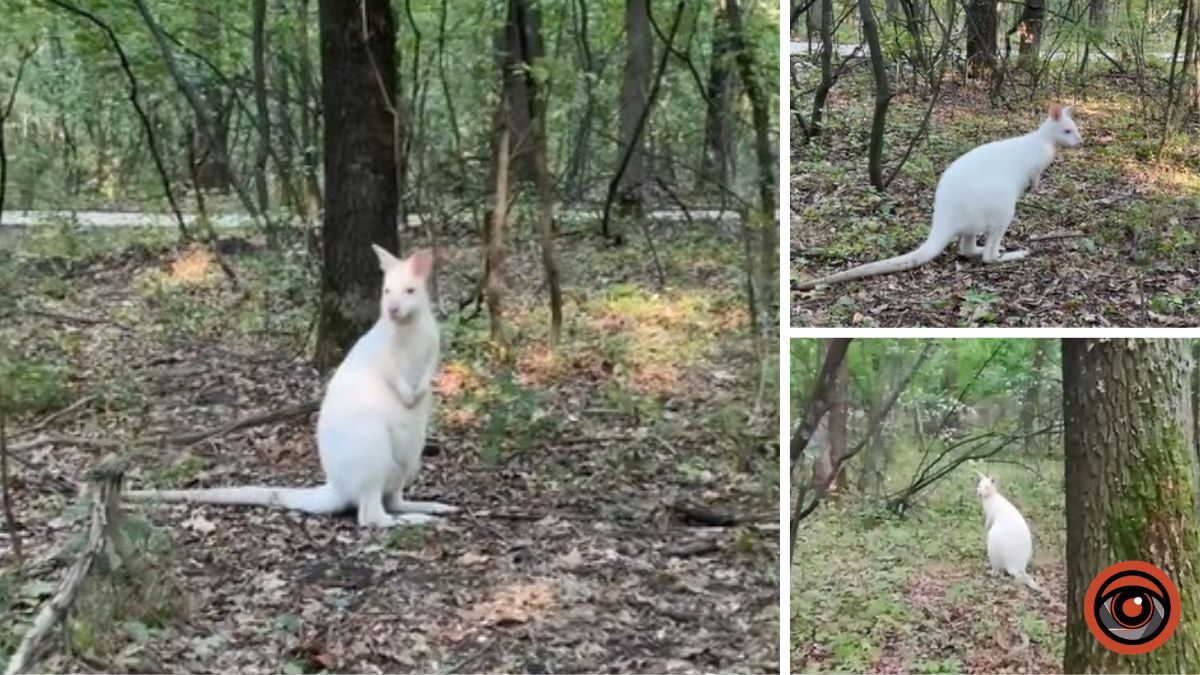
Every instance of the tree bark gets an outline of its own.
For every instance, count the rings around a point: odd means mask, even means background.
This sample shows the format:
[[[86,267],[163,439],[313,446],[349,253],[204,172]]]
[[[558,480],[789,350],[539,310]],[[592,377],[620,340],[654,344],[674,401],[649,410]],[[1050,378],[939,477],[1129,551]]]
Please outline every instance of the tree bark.
[[[843,360],[836,374],[831,393],[830,409],[828,415],[830,455],[839,458],[846,456],[847,452],[847,435],[848,431],[847,396],[848,392],[847,381],[846,364]],[[848,467],[841,463],[835,479],[835,487],[840,492],[846,488],[847,482]]]
[[[324,371],[336,365],[355,340],[376,320],[381,273],[370,244],[374,243],[394,252],[398,250],[397,213],[398,209],[397,174],[393,118],[389,108],[396,92],[395,25],[389,0],[365,0],[361,3],[341,0],[319,0],[322,84],[322,106],[325,112],[324,154],[325,204],[322,227],[324,260],[316,365]],[[363,33],[365,11],[366,38]]]
[[[550,345],[556,347],[560,339],[562,320],[562,302],[559,272],[554,243],[554,207],[556,199],[553,181],[549,166],[549,142],[546,128],[549,82],[539,83],[534,67],[536,61],[544,52],[536,15],[528,0],[509,0],[509,20],[516,29],[508,34],[518,37],[517,44],[510,45],[510,50],[516,49],[523,67],[527,114],[532,132],[531,145],[533,166],[538,195],[538,228],[543,268],[547,282],[551,318]]]
[[[733,166],[734,156],[732,151],[734,74],[731,66],[735,57],[734,43],[729,27],[728,10],[725,0],[716,0],[714,7],[713,35],[711,43],[711,53],[707,84],[707,107],[705,125],[705,147],[699,173],[700,190],[707,191],[711,189],[710,184],[714,182],[722,186],[729,184]]]
[[[1046,10],[1045,0],[1026,0],[1016,28],[1019,41],[1018,67],[1028,70],[1032,70],[1037,68],[1040,56],[1040,47]]]
[[[653,52],[651,27],[649,22],[650,0],[626,0],[624,22],[627,44],[627,49],[621,93],[618,162],[625,152],[625,148],[630,148],[626,165],[618,186],[619,205],[623,216],[641,219],[645,210],[646,163],[645,152],[645,136],[639,128],[641,117],[649,104],[649,94],[652,71]]]
[[[299,0],[296,19],[298,53],[300,117],[301,155],[304,168],[306,191],[306,216],[313,219],[323,206],[323,195],[317,174],[320,125],[313,110],[318,102],[312,74],[313,69],[309,49],[309,0]]]
[[[254,161],[254,176],[257,204],[260,211],[266,213],[269,209],[269,195],[267,179],[267,165],[271,144],[271,128],[268,101],[266,63],[266,0],[254,0],[252,14],[252,54],[254,89],[258,136]]]
[[[1042,386],[1046,352],[1048,348],[1047,341],[1039,339],[1035,341],[1032,365],[1027,374],[1027,380],[1019,417],[1020,424],[1023,437],[1023,449],[1027,456],[1032,454],[1034,446],[1034,439],[1033,435],[1034,425],[1040,414],[1040,393]]]
[[[969,0],[966,13],[967,45],[966,56],[969,73],[973,76],[981,76],[992,73],[996,68],[998,14],[995,0]]]
[[[1064,672],[1190,672],[1200,661],[1200,567],[1195,564],[1200,552],[1196,506],[1197,458],[1191,447],[1190,428],[1180,420],[1190,418],[1187,378],[1191,368],[1184,340],[1063,339],[1062,358],[1068,577],[1068,616]],[[1140,559],[1165,571],[1178,589],[1182,603],[1179,627],[1165,644],[1147,654],[1127,656],[1108,650],[1090,634],[1082,612],[1086,590],[1096,574],[1112,563]]]
[[[858,0],[858,5],[864,38],[868,45],[875,87],[873,117],[868,152],[868,171],[871,184],[878,190],[882,191],[886,189],[883,174],[882,157],[886,128],[886,116],[892,95],[877,23],[870,0]]]
[[[735,46],[740,77],[751,106],[751,114],[755,135],[755,144],[759,183],[759,212],[757,218],[752,218],[752,222],[759,230],[760,263],[761,277],[759,282],[760,294],[765,304],[774,305],[772,301],[778,296],[772,292],[777,287],[778,247],[779,232],[776,217],[777,210],[775,141],[771,134],[772,123],[767,99],[746,33],[742,12],[737,0],[726,0],[727,14]]]

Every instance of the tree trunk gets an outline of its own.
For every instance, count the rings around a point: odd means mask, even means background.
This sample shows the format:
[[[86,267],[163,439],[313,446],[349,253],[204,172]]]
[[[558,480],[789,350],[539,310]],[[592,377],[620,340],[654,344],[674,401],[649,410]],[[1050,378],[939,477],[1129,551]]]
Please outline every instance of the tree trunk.
[[[1190,366],[1184,340],[1066,339],[1062,341],[1063,411],[1064,415],[1068,588],[1068,620],[1064,672],[1190,672],[1200,663],[1200,568],[1195,564],[1200,551],[1196,506],[1197,460],[1190,443],[1190,428],[1180,422],[1188,413],[1187,379]],[[1166,643],[1145,655],[1125,656],[1105,648],[1089,631],[1081,611],[1089,584],[1098,573],[1114,562],[1142,560],[1163,569],[1179,590],[1181,602],[1179,627]]]
[[[1089,11],[1089,15],[1093,28],[1100,32],[1101,37],[1105,34],[1108,22],[1109,9],[1108,8],[1107,0],[1091,0]]]
[[[1040,394],[1043,377],[1042,371],[1044,367],[1046,352],[1048,346],[1046,340],[1036,340],[1032,365],[1028,373],[1024,397],[1021,403],[1020,416],[1019,416],[1025,455],[1031,455],[1033,451],[1034,441],[1032,436],[1034,425],[1040,414]]]
[[[549,82],[539,83],[533,68],[535,61],[543,56],[544,51],[536,15],[528,0],[509,0],[509,21],[516,29],[508,35],[519,37],[518,43],[510,45],[510,51],[515,48],[520,56],[524,78],[528,118],[531,124],[531,150],[539,203],[538,225],[543,267],[547,282],[551,317],[550,345],[557,346],[560,338],[562,319],[562,299],[554,240],[554,219],[555,191],[549,165],[549,142],[546,130]]]
[[[509,71],[502,71],[500,99],[494,117],[490,178],[493,189],[492,202],[485,217],[484,243],[485,253],[484,289],[489,315],[491,341],[503,345],[502,305],[505,287],[503,271],[504,257],[504,243],[511,189],[510,185],[511,169],[510,158],[511,136],[509,108],[511,104],[509,81],[511,77]]]
[[[765,304],[772,305],[777,296],[773,291],[777,288],[778,244],[779,235],[776,217],[777,208],[776,183],[776,143],[771,134],[772,122],[767,99],[746,33],[741,10],[737,0],[726,0],[727,15],[735,45],[740,77],[751,106],[751,114],[755,135],[755,144],[759,183],[759,214],[751,220],[759,229],[761,277],[759,281],[760,294]]]
[[[627,44],[627,51],[621,93],[618,162],[628,147],[632,146],[619,186],[618,201],[623,217],[641,218],[645,210],[646,163],[645,150],[645,134],[639,133],[639,120],[649,104],[649,94],[652,72],[652,38],[649,20],[650,0],[626,0],[624,22]]]
[[[194,112],[195,124],[191,125],[193,132],[189,139],[197,164],[194,173],[196,180],[195,188],[225,193],[229,191],[232,179],[231,168],[221,158],[226,156],[229,132],[229,118],[232,107],[222,91],[221,84],[210,76],[198,83],[199,97],[205,113]],[[205,9],[198,9],[195,13],[195,30],[200,51],[213,54],[220,48],[222,25],[216,13]],[[204,120],[206,116],[212,123],[211,135],[204,133]]]
[[[834,379],[828,416],[830,454],[836,458],[844,457],[847,453],[847,434],[848,430],[847,399],[848,388],[847,382],[846,364],[843,360]],[[847,484],[846,478],[848,471],[848,466],[840,465],[835,481],[835,487],[840,492],[844,491]]]
[[[878,190],[882,191],[886,189],[883,176],[882,157],[886,128],[886,117],[892,94],[878,28],[873,9],[869,0],[858,0],[858,4],[864,37],[869,49],[875,88],[873,117],[868,152],[868,171],[871,184]]]
[[[998,14],[995,0],[969,0],[966,13],[967,45],[966,53],[968,73],[974,76],[982,76],[990,74],[995,70],[997,54],[997,36]]]
[[[389,0],[365,0],[361,3],[338,0],[319,0],[322,84],[322,106],[325,112],[324,156],[325,204],[323,223],[324,262],[316,363],[323,371],[337,364],[348,348],[377,318],[380,274],[377,260],[369,244],[374,243],[394,252],[398,251],[397,214],[398,204],[394,122],[389,107],[396,93],[395,25]]]
[[[717,0],[714,5],[714,18],[708,79],[706,87],[708,101],[705,124],[705,145],[700,168],[698,190],[705,192],[711,191],[711,182],[724,187],[729,184],[734,156],[732,148],[733,136],[733,114],[734,74],[732,68],[735,51],[727,14],[726,0]]]
[[[1200,461],[1200,340],[1192,340],[1192,358],[1193,364],[1191,388],[1192,404],[1191,408],[1192,416],[1192,435],[1196,456]]]
[[[1028,70],[1035,70],[1038,65],[1040,54],[1040,47],[1046,10],[1045,0],[1025,0],[1025,4],[1017,26],[1017,33],[1019,40],[1019,46],[1018,67]]]
[[[309,0],[299,0],[296,21],[298,52],[300,116],[301,155],[304,168],[306,191],[306,216],[313,219],[322,207],[323,197],[317,174],[320,124],[314,117],[313,112],[317,103],[309,51]]]
[[[252,15],[252,52],[254,91],[258,136],[254,161],[254,179],[257,202],[259,210],[265,213],[269,208],[269,196],[267,178],[267,163],[270,151],[271,131],[266,75],[266,0],[254,0]]]
[[[957,361],[954,341],[947,341],[945,346],[946,352],[946,360],[943,365],[942,378],[942,390],[947,397],[947,405],[951,406],[944,415],[944,423],[940,431],[949,433],[956,434],[961,427],[962,423],[960,405],[958,401],[959,388],[958,383]],[[940,433],[935,428],[934,433]]]
[[[537,173],[534,155],[534,133],[531,119],[533,104],[531,98],[533,93],[529,88],[527,79],[514,71],[525,67],[521,60],[521,30],[512,13],[517,10],[509,0],[509,15],[503,29],[495,34],[495,51],[500,62],[500,67],[505,70],[506,85],[509,89],[508,121],[510,149],[509,161],[512,180],[516,182],[535,182]],[[532,23],[531,35],[540,38],[537,14],[533,13],[525,18]]]

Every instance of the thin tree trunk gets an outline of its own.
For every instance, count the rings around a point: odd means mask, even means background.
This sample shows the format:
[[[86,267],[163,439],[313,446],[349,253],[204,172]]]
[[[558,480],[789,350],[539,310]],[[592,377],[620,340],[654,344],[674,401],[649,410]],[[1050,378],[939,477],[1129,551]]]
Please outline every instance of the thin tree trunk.
[[[874,108],[868,153],[868,166],[870,182],[878,190],[882,191],[886,189],[883,173],[882,158],[886,127],[886,117],[892,95],[884,56],[879,35],[878,27],[870,0],[858,0],[858,4],[864,38],[870,51],[870,59],[875,85]]]
[[[252,15],[252,52],[253,74],[258,136],[254,161],[254,178],[258,209],[264,213],[270,209],[267,176],[267,164],[271,148],[271,128],[268,101],[266,63],[266,0],[254,0]]]
[[[539,203],[538,228],[543,267],[547,282],[551,317],[550,345],[556,347],[560,339],[562,320],[562,301],[558,265],[555,252],[554,235],[554,207],[556,198],[549,166],[549,142],[546,129],[547,121],[549,83],[539,83],[535,77],[533,68],[535,60],[542,57],[544,51],[537,21],[527,0],[510,0],[509,13],[520,40],[518,45],[509,45],[518,48],[522,63],[529,110],[528,115],[532,132],[532,156]]]
[[[314,119],[313,109],[319,102],[314,88],[313,69],[310,55],[309,20],[309,0],[299,0],[296,21],[298,52],[301,154],[304,171],[307,198],[306,211],[306,218],[311,222],[323,206],[323,196],[317,173],[318,163],[317,149],[320,145],[320,123]]]
[[[705,146],[698,176],[701,190],[707,190],[709,183],[715,182],[719,185],[728,185],[733,158],[732,144],[733,134],[733,94],[734,74],[731,67],[735,54],[735,44],[729,26],[727,0],[716,0],[714,7],[713,35],[707,85],[707,106],[705,122]]]
[[[1023,448],[1026,455],[1031,455],[1033,451],[1034,438],[1033,433],[1034,425],[1040,414],[1040,396],[1046,352],[1048,348],[1046,341],[1040,339],[1035,341],[1033,361],[1027,376],[1028,378],[1019,414],[1021,430],[1023,437]]]
[[[834,380],[828,417],[830,454],[834,457],[840,458],[846,456],[847,452],[848,415],[846,398],[848,393],[846,365],[843,361]],[[836,490],[843,491],[847,484],[846,477],[848,473],[848,466],[841,464],[835,480]]]
[[[754,129],[759,182],[759,214],[750,220],[759,230],[761,279],[759,283],[760,295],[765,303],[773,305],[771,300],[777,296],[773,291],[777,288],[778,242],[776,175],[777,156],[775,152],[776,144],[771,132],[772,124],[768,102],[747,36],[741,9],[737,0],[726,0],[726,15],[730,23],[730,31],[734,40],[741,80],[751,105],[751,115]]]
[[[502,92],[496,114],[493,146],[492,169],[493,195],[485,232],[485,292],[489,315],[491,340],[498,344],[503,344],[502,306],[504,294],[504,243],[510,194],[510,158],[511,130],[509,126],[509,114],[507,109],[510,104],[507,78],[503,78]]]

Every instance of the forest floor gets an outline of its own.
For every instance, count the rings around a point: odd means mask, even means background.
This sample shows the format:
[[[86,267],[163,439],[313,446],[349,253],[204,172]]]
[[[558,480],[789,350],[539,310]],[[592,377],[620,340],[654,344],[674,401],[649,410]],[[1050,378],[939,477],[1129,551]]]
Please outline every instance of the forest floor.
[[[778,671],[778,358],[756,367],[741,292],[738,247],[710,228],[665,227],[656,233],[668,284],[657,289],[648,255],[637,246],[609,250],[582,236],[560,239],[566,321],[562,347],[554,354],[545,347],[548,323],[536,250],[520,246],[511,252],[505,322],[511,347],[501,350],[488,341],[486,315],[457,310],[481,264],[478,247],[450,245],[443,276],[443,361],[433,433],[440,450],[427,458],[411,498],[443,500],[464,512],[431,527],[360,531],[351,517],[319,517],[272,509],[149,504],[129,505],[124,526],[137,546],[138,558],[96,568],[66,632],[56,632],[37,670],[64,672],[669,672],[680,671],[765,672]],[[222,248],[241,278],[235,289],[204,250],[176,244],[172,232],[83,231],[60,227],[20,233],[0,250],[1,343],[0,376],[20,412],[6,424],[13,448],[49,434],[126,441],[199,430],[319,398],[323,380],[308,364],[317,275],[303,247],[271,253],[253,238],[230,238]],[[76,490],[101,448],[51,442],[11,453],[11,496],[26,560],[19,568],[7,527],[0,536],[0,663],[7,660],[32,616],[77,556],[86,518]],[[313,437],[315,415],[304,414],[223,434],[188,447],[166,444],[128,450],[130,486],[191,487],[252,483],[315,485],[321,480]],[[703,527],[672,505],[682,502],[738,517],[736,525]]]
[[[1066,620],[1064,605],[1050,603],[1009,577],[991,577],[986,555],[983,511],[974,490],[977,479],[964,466],[933,487],[902,519],[862,500],[824,503],[800,525],[793,560],[791,622],[791,672],[970,673],[1061,673]],[[1055,598],[1066,597],[1064,497],[1061,488],[1061,462],[1043,461],[1032,464],[1032,469],[1005,465],[988,467],[1000,490],[1026,517],[1034,534],[1034,555],[1028,572]]]
[[[870,72],[863,68],[843,77],[829,95],[825,134],[805,146],[798,129],[793,130],[791,189],[791,325],[796,326],[1200,326],[1200,149],[1193,129],[1174,135],[1164,148],[1161,165],[1154,162],[1161,129],[1140,106],[1132,83],[1099,75],[1057,90],[1046,84],[1031,101],[1026,82],[1014,75],[1001,108],[992,107],[982,86],[947,82],[931,120],[929,130],[886,193],[877,192],[868,181],[866,154],[873,104]],[[1018,262],[987,266],[958,258],[956,246],[917,270],[799,291],[795,283],[910,251],[918,247],[928,234],[937,179],[953,159],[981,143],[1030,132],[1040,123],[1048,100],[1072,103],[1085,145],[1062,151],[1044,174],[1040,188],[1019,200],[1016,217],[1002,244],[1007,249],[1029,248],[1032,255]],[[903,92],[892,101],[884,155],[887,176],[919,127],[928,101]],[[805,67],[801,87],[813,85],[820,71]],[[811,94],[794,98],[811,106]]]

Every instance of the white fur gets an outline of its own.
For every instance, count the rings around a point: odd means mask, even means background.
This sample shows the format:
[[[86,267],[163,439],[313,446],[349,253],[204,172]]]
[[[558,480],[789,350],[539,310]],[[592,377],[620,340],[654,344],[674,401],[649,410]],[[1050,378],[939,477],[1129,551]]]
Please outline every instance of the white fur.
[[[314,514],[334,513],[356,506],[359,525],[387,526],[431,522],[437,514],[454,513],[457,508],[434,502],[404,501],[403,490],[418,474],[432,405],[431,385],[439,358],[439,334],[426,286],[433,255],[423,250],[399,261],[381,248],[374,247],[385,275],[380,304],[380,319],[357,341],[331,378],[318,415],[317,442],[326,484],[313,488],[293,488],[248,486],[192,490],[134,491],[125,494],[133,498],[218,504],[277,505]]]
[[[1024,250],[1000,252],[1001,239],[1013,220],[1017,200],[1026,192],[1037,188],[1042,173],[1052,162],[1059,147],[1076,147],[1082,144],[1082,138],[1071,115],[1072,108],[1052,105],[1046,118],[1038,129],[1026,135],[993,142],[974,148],[952,162],[942,175],[936,189],[931,229],[926,240],[918,249],[903,255],[867,264],[825,277],[798,283],[799,290],[871,276],[892,273],[916,268],[933,260],[953,241],[958,240],[960,255],[980,258],[985,263],[1019,260],[1029,254]],[[978,237],[985,236],[984,247],[978,247]]]
[[[1017,508],[997,491],[992,480],[981,474],[976,493],[981,499],[985,517],[987,551],[992,574],[1005,572],[1035,590],[1042,591],[1041,587],[1032,580],[1025,571],[1032,556],[1032,538],[1029,526]]]

